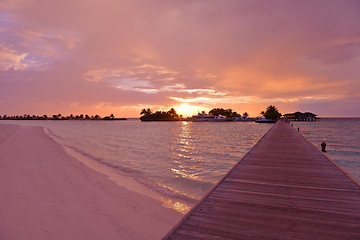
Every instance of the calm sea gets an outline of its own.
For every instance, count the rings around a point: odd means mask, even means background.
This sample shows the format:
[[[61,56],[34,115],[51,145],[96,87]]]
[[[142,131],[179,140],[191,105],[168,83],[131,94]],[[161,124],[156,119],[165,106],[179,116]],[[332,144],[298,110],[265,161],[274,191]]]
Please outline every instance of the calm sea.
[[[327,144],[326,149],[327,150],[325,154],[359,182],[360,182],[360,118],[323,118],[319,121],[315,122],[293,122],[294,127],[299,127],[300,132],[317,147],[320,149],[320,145],[323,141]]]
[[[237,161],[241,159],[252,146],[271,128],[272,124],[258,124],[250,122],[210,122],[206,123],[192,122],[142,122],[134,119],[125,121],[4,121],[0,123],[14,123],[24,125],[32,125],[45,127],[47,131],[55,140],[92,160],[108,166],[121,174],[125,173],[134,177],[137,181],[167,197],[179,202],[188,207],[192,205],[208,191]],[[320,143],[324,141],[327,143],[327,156],[336,162],[356,179],[360,181],[360,119],[334,119],[323,119],[317,122],[293,122],[294,127],[299,127],[302,134],[320,148]]]

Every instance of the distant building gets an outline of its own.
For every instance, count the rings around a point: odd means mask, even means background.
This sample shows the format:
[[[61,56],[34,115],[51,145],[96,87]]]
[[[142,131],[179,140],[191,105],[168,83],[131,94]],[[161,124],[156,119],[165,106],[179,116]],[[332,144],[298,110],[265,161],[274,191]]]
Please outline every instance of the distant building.
[[[284,114],[283,117],[293,121],[315,121],[320,120],[318,119],[316,114],[309,112],[302,113],[300,112],[294,112],[296,113]]]

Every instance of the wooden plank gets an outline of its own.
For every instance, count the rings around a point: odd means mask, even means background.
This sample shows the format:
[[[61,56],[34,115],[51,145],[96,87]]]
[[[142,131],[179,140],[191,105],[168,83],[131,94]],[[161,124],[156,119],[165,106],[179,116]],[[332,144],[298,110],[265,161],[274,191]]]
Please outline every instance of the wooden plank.
[[[232,218],[228,216],[211,214],[209,215],[194,214],[189,217],[189,220],[193,220],[193,225],[196,226],[206,223],[213,228],[230,231],[237,234],[245,234],[253,231],[256,227],[260,225],[262,229],[261,231],[265,231],[270,234],[269,230],[277,229],[272,236],[275,237],[278,235],[278,231],[288,228],[291,222],[297,224],[292,227],[294,231],[301,232],[299,231],[312,232],[328,236],[342,236],[341,230],[346,230],[348,234],[356,235],[359,229],[356,224],[348,225],[344,228],[339,226],[337,222],[315,220],[302,218],[290,217],[282,215],[282,218],[275,218],[271,215],[263,215],[259,214],[255,216],[251,215],[242,215],[236,218]],[[261,232],[258,229],[257,232]]]
[[[355,180],[322,153],[296,130],[284,122],[279,120],[264,136],[230,171],[163,239],[335,239],[360,239],[360,186]]]
[[[309,201],[318,203],[323,204],[333,204],[341,207],[344,205],[348,206],[352,206],[360,211],[360,209],[358,206],[358,199],[355,195],[351,198],[340,199],[336,198],[329,198],[329,195],[326,197],[322,195],[320,196],[302,196],[291,194],[287,192],[283,193],[278,192],[276,193],[268,193],[257,191],[253,191],[234,189],[222,188],[218,188],[216,192],[211,196],[216,196],[232,198],[238,199],[238,196],[241,196],[245,198],[253,198],[257,199],[260,197],[262,198],[273,199],[276,201],[284,201],[289,202],[290,199],[293,202],[299,201],[300,202],[304,202]]]
[[[217,188],[222,188],[231,190],[231,189],[235,190],[259,192],[264,193],[273,193],[275,192],[279,194],[284,194],[293,196],[306,197],[322,198],[338,200],[349,200],[358,201],[358,194],[351,189],[343,190],[344,189],[319,188],[315,187],[315,188],[300,186],[278,185],[280,184],[266,184],[248,183],[228,181],[223,181],[221,185]]]
[[[193,212],[191,216],[200,216],[204,218],[209,218],[213,216],[219,219],[224,218],[229,221],[235,224],[246,219],[246,221],[251,221],[265,225],[273,226],[274,225],[278,226],[280,221],[286,223],[290,220],[295,220],[299,222],[308,222],[312,224],[315,223],[320,223],[324,225],[336,225],[335,229],[336,228],[343,225],[344,226],[351,229],[358,228],[358,223],[360,219],[358,217],[346,215],[342,213],[336,215],[336,219],[334,215],[328,212],[309,212],[307,214],[301,209],[296,210],[291,209],[282,207],[275,208],[269,208],[263,207],[263,209],[268,211],[258,211],[251,208],[232,209],[221,206],[211,208]],[[273,221],[269,221],[270,218]]]

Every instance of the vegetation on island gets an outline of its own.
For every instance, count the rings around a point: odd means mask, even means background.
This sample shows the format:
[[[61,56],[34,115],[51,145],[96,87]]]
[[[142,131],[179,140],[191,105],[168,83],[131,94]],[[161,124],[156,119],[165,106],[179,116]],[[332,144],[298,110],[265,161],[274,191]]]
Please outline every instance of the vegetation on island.
[[[229,118],[241,117],[241,115],[231,109],[215,108],[211,110],[210,109],[209,114],[211,114],[215,116],[223,116]]]
[[[282,115],[275,106],[271,105],[269,105],[266,110],[267,111],[262,111],[261,114],[262,115],[267,119],[274,120],[278,120]]]
[[[175,109],[173,108],[167,111],[158,111],[154,112],[149,108],[145,109],[145,108],[141,110],[140,115],[141,115],[140,120],[143,121],[172,121],[185,120],[189,120],[193,119],[191,117],[185,118],[184,119],[182,115],[177,114]],[[233,109],[213,108],[215,109],[210,110],[208,114],[210,114],[214,116],[220,116],[227,117],[230,121],[235,118],[237,117],[241,117],[241,114],[237,113],[238,112],[231,110]],[[243,116],[248,117],[248,113],[244,112]],[[205,114],[204,110],[202,113]]]
[[[152,112],[150,108],[146,109],[142,109],[140,114],[141,114],[140,120],[143,121],[177,121],[181,119],[182,117],[182,116],[177,114],[175,109],[173,108],[167,111],[160,111]]]
[[[94,115],[90,116],[91,115],[85,114],[75,115],[71,114],[67,116],[63,116],[61,113],[50,116],[46,115],[39,116],[35,115],[27,115],[29,114],[10,116],[5,115],[1,116],[0,114],[0,120],[126,120],[126,118],[116,118],[113,113],[103,118],[98,115]]]

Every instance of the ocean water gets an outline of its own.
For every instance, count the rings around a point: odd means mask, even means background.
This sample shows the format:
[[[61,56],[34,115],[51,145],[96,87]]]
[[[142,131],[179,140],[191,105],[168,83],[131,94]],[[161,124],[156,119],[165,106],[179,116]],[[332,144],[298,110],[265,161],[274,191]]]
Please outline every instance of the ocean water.
[[[323,118],[319,121],[315,122],[291,122],[295,128],[299,127],[301,133],[317,147],[321,150],[320,144],[323,142],[327,143],[325,156],[326,155],[359,182],[360,182],[360,118]]]
[[[177,210],[184,212],[206,193],[210,190],[212,186],[222,178],[235,163],[243,157],[270,128],[273,124],[258,124],[251,122],[210,122],[206,123],[192,122],[143,122],[134,119],[125,121],[5,121],[0,122],[46,127],[48,134],[58,142],[89,159],[100,163],[114,169],[119,174],[131,175],[134,179],[147,187],[156,191],[166,198],[172,199]],[[294,127],[299,127],[301,133],[311,141],[316,146],[320,148],[320,143],[324,141],[328,144],[326,155],[340,165],[343,169],[351,174],[355,179],[360,180],[360,119],[322,119],[317,122],[293,122]]]
[[[79,120],[57,121],[2,121],[6,123],[10,123],[45,127],[49,135],[64,146],[93,160],[117,170],[119,174],[125,173],[133,176],[137,181],[167,197],[171,198],[186,209],[195,203],[243,156],[268,131],[272,125],[249,122],[210,122],[206,123],[192,122],[142,122],[136,119],[124,121],[83,121]]]

